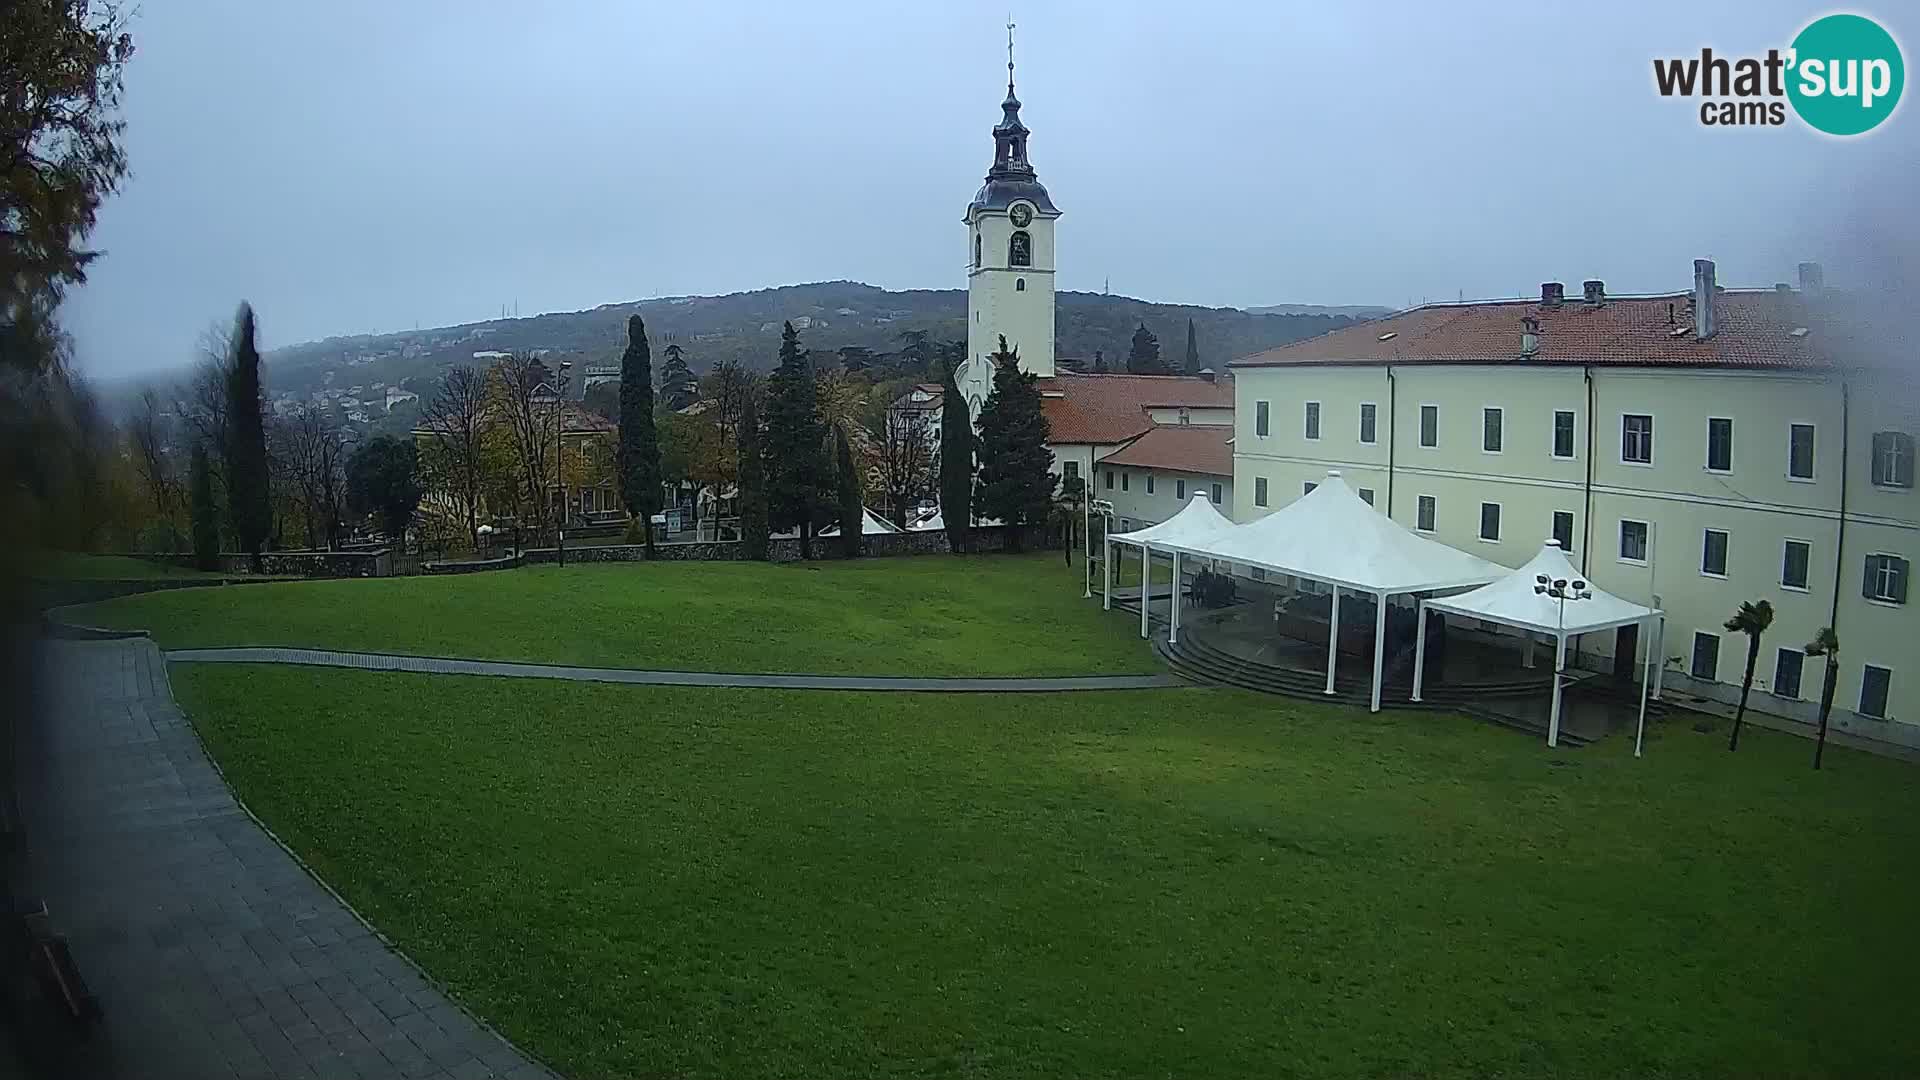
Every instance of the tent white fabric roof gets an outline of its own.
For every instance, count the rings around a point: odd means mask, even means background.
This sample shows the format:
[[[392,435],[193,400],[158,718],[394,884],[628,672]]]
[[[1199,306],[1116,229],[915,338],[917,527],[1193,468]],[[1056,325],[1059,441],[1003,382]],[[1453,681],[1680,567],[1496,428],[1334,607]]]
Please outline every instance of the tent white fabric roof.
[[[1186,505],[1166,521],[1130,532],[1114,534],[1108,538],[1111,542],[1176,547],[1186,544],[1199,544],[1218,534],[1237,527],[1232,521],[1217,510],[1205,492],[1196,490]]]
[[[1508,568],[1413,533],[1363,501],[1334,470],[1313,491],[1263,518],[1194,541],[1156,540],[1154,545],[1316,580],[1364,592],[1390,594],[1484,585],[1508,575]]]
[[[1617,597],[1587,582],[1591,598],[1566,602],[1562,624],[1560,601],[1534,591],[1540,575],[1552,580],[1586,580],[1565,555],[1556,540],[1550,540],[1530,562],[1499,580],[1467,593],[1426,601],[1428,608],[1551,634],[1575,634],[1629,625],[1662,613],[1658,610]]]
[[[940,511],[936,510],[929,515],[911,523],[908,527],[910,531],[928,531],[941,530],[945,529],[943,516]]]
[[[895,533],[901,530],[875,515],[871,509],[863,509],[863,516],[862,535],[874,535]],[[841,533],[837,524],[821,531],[820,536],[837,536]]]

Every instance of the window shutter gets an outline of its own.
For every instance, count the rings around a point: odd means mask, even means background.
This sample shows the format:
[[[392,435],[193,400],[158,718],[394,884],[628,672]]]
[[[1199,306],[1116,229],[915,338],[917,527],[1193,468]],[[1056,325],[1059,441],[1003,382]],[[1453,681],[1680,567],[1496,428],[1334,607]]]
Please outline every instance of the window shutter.
[[[1874,582],[1876,566],[1876,557],[1868,556],[1865,560],[1865,565],[1863,577],[1863,597],[1871,599],[1875,598]]]
[[[1897,463],[1895,482],[1900,486],[1911,488],[1914,484],[1915,448],[1913,436],[1902,433],[1895,433],[1889,437],[1901,453]]]
[[[1908,583],[1910,578],[1910,563],[1906,560],[1890,560],[1894,565],[1897,571],[1894,580],[1893,592],[1895,601],[1904,604],[1907,600]]]

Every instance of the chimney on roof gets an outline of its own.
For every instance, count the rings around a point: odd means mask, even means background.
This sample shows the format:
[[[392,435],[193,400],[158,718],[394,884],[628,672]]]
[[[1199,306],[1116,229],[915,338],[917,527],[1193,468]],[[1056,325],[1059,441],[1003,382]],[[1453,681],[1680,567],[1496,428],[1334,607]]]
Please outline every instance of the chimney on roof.
[[[1197,373],[1199,378],[1210,383],[1215,382],[1217,377],[1216,372],[1211,368],[1203,368]]]
[[[1823,270],[1819,262],[1800,262],[1797,267],[1800,290],[1804,293],[1819,293],[1824,287]]]
[[[1538,319],[1530,315],[1522,317],[1523,331],[1522,329],[1520,356],[1525,357],[1532,357],[1538,352],[1540,323]]]
[[[1717,329],[1717,314],[1715,308],[1715,264],[1709,259],[1695,259],[1694,265],[1693,307],[1694,333],[1696,340],[1704,340],[1711,337]]]
[[[1603,281],[1596,279],[1590,279],[1583,282],[1583,299],[1589,306],[1598,306],[1604,303],[1605,298],[1604,285]]]
[[[1778,294],[1788,294],[1792,292],[1793,288],[1789,283],[1783,282],[1776,282],[1774,285],[1774,291]]]
[[[1564,283],[1557,282],[1545,282],[1541,284],[1541,306],[1547,308],[1556,308],[1560,306],[1564,298]]]

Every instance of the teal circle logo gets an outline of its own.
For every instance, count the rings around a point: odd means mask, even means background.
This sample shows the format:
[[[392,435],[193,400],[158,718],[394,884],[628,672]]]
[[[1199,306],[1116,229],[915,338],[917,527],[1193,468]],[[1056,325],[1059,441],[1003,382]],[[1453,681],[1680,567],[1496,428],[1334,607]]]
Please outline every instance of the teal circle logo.
[[[1904,87],[1904,67],[1899,47],[1890,34],[1873,20],[1854,14],[1836,14],[1823,17],[1805,27],[1794,40],[1787,94],[1797,114],[1814,129],[1836,136],[1853,136],[1872,130],[1894,112]]]

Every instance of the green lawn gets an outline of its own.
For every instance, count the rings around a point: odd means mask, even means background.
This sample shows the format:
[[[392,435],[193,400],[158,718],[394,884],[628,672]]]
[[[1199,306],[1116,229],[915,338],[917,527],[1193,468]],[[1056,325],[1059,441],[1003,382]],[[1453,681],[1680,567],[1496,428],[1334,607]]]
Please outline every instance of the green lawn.
[[[180,590],[117,599],[79,609],[74,618],[91,626],[150,629],[163,648],[233,645],[276,645],[592,665],[717,671],[970,676],[1126,673],[1159,671],[1159,665],[1126,618],[1100,612],[1098,600],[1082,600],[1081,566],[1066,569],[1058,555],[896,558],[789,565],[678,562],[578,565],[450,576],[263,584],[241,589]]]
[[[142,580],[154,578],[206,578],[217,581],[222,575],[126,555],[104,555],[68,552],[39,552],[27,556],[27,570],[36,576],[69,580]]]
[[[1639,762],[1624,737],[1571,753],[1461,718],[1313,706],[1214,690],[991,697],[669,689],[275,667],[175,665],[175,687],[238,790],[326,879],[485,1017],[572,1076],[807,1077],[1745,1076],[1920,1076],[1914,981],[1920,966],[1920,787],[1910,766],[1835,748],[1815,775],[1808,742],[1754,729],[1731,756],[1721,734],[1662,727]]]

